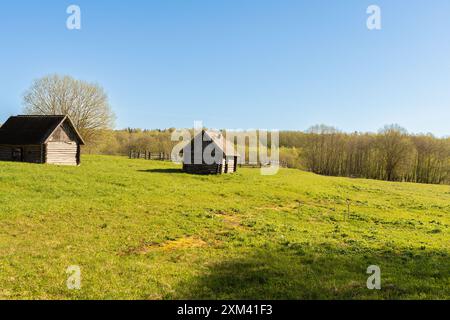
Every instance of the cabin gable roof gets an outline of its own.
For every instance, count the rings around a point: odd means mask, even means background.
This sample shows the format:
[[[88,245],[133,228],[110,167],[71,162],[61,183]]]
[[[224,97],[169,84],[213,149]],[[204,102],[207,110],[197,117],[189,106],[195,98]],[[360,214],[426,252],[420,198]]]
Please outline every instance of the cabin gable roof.
[[[216,148],[222,151],[225,156],[235,156],[239,157],[239,154],[235,150],[234,145],[226,139],[222,133],[214,131],[208,131],[204,130],[198,134],[183,148],[185,153],[192,148],[193,143],[197,142],[202,143],[206,141],[211,141],[211,143],[215,144]],[[203,137],[206,136],[206,138]]]

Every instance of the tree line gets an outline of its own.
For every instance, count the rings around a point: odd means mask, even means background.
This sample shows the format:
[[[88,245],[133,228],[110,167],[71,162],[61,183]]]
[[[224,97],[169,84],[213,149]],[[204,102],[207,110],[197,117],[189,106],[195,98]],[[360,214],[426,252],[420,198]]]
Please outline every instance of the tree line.
[[[101,130],[97,131],[97,135],[85,146],[83,152],[89,154],[120,155],[129,155],[130,151],[145,151],[155,153],[160,153],[171,154],[173,148],[177,142],[171,141],[172,132],[176,129],[169,129],[161,130],[159,129],[149,130],[134,128],[127,128],[122,130]]]
[[[324,175],[353,177],[394,181],[399,181],[436,184],[450,184],[450,138],[437,138],[430,134],[421,135],[408,134],[406,130],[396,125],[386,126],[377,133],[354,133],[350,134],[341,132],[332,127],[320,125],[311,128],[306,132],[280,132],[280,145],[284,147],[299,149],[298,160],[300,165],[305,169],[315,173]]]

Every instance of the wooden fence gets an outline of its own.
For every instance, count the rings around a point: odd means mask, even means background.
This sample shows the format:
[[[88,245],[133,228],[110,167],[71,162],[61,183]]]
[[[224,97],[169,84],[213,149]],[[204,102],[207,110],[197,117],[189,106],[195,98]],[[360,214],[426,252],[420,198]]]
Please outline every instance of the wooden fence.
[[[254,163],[249,163],[239,164],[239,167],[244,168],[260,168],[273,166],[278,165],[279,167],[286,168],[288,167],[287,163],[282,161],[272,161],[268,163],[260,163],[262,162]]]
[[[129,152],[129,159],[143,159],[147,160],[166,161],[171,161],[171,155],[163,152],[151,152],[144,150],[145,151],[139,150],[133,150]],[[260,162],[256,163],[249,163],[241,164],[243,163],[238,164],[239,167],[244,168],[257,168],[268,167],[271,165],[278,165],[283,168],[287,168],[288,166],[286,162],[280,161],[272,161],[269,163],[264,163],[264,164]]]
[[[152,160],[163,161],[167,161],[171,160],[171,155],[163,152],[153,152],[138,150],[139,151],[131,150],[129,153],[129,158],[132,159],[139,159]]]

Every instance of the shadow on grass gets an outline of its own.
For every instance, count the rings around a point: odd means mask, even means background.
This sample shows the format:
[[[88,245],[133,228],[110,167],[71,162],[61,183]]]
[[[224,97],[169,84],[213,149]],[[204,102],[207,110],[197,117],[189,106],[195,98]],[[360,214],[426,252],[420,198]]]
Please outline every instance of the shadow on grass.
[[[184,173],[182,169],[168,168],[166,169],[154,169],[142,170],[138,170],[139,172],[150,173],[175,173],[177,174]]]
[[[181,169],[170,168],[164,169],[160,168],[158,169],[138,170],[138,172],[151,173],[157,173],[176,174],[182,174],[194,176],[201,176],[205,177],[212,176],[217,176],[217,174],[212,174],[208,173],[206,174],[198,173],[194,173],[186,172]]]
[[[291,249],[271,253],[263,250],[247,255],[211,265],[204,273],[180,284],[169,298],[182,299],[241,299],[245,300],[258,299],[302,299],[306,300],[325,299],[449,299],[449,287],[448,252],[407,252],[400,254],[382,250],[374,254],[355,252],[337,254],[305,253],[304,248],[295,248],[293,253]],[[368,290],[367,285],[367,268],[371,265],[378,265],[381,269],[382,290]]]

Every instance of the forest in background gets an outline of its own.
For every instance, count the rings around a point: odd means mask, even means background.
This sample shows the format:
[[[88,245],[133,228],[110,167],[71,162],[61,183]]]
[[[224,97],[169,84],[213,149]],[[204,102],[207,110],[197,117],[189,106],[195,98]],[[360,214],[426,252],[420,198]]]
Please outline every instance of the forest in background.
[[[304,132],[300,131],[280,131],[280,162],[288,167],[309,171],[322,175],[361,178],[434,184],[450,184],[450,137],[444,138],[437,138],[430,134],[410,134],[404,129],[396,125],[386,126],[377,133],[344,133],[332,127],[321,125],[317,125]],[[127,155],[132,150],[139,150],[158,153],[163,152],[169,155],[176,142],[171,142],[171,134],[176,129],[156,130],[145,130],[128,128],[123,130],[101,130],[88,146],[84,147],[84,152],[90,154]]]

